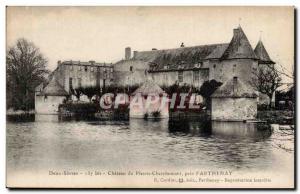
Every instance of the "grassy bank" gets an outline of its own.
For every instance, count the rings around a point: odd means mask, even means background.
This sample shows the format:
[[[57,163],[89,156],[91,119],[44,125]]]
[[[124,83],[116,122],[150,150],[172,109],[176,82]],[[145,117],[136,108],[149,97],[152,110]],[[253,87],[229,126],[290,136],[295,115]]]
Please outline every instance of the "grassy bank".
[[[264,111],[258,111],[257,116],[258,119],[264,121],[265,121],[271,124],[294,124],[294,113],[293,111],[285,110],[266,110]]]

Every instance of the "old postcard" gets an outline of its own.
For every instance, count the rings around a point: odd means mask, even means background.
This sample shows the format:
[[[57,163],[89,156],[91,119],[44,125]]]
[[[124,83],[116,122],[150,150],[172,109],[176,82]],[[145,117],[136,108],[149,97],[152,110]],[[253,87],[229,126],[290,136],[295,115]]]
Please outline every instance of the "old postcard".
[[[6,183],[9,188],[214,188],[274,188],[294,189],[295,185],[295,132],[294,29],[294,7],[144,7],[36,7],[8,6],[6,10],[6,151]]]

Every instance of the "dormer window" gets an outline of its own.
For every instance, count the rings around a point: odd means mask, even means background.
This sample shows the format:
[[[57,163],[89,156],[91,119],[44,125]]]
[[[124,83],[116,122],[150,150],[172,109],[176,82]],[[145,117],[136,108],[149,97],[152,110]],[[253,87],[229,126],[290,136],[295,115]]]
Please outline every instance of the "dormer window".
[[[169,65],[164,65],[164,69],[166,70],[169,69]]]

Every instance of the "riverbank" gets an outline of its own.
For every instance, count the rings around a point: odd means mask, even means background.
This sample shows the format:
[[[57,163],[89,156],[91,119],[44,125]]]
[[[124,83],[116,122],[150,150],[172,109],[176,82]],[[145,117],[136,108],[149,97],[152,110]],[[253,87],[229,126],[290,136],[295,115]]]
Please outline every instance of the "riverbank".
[[[258,111],[257,114],[257,119],[262,121],[266,121],[268,123],[286,125],[294,125],[294,113],[293,111],[285,110],[267,110],[263,111]]]
[[[125,109],[113,111],[99,111],[94,105],[84,105],[84,108],[80,105],[76,105],[76,109],[80,106],[81,108],[74,110],[74,106],[69,107],[64,106],[60,111],[60,115],[66,117],[73,117],[76,115],[80,117],[86,117],[84,116],[94,117],[98,119],[111,120],[124,120],[122,119],[129,120],[129,113],[128,109]],[[294,112],[287,110],[266,110],[262,111],[257,111],[257,119],[268,123],[286,125],[294,125]],[[210,111],[196,112],[188,112],[176,111],[174,112],[170,112],[170,119],[175,121],[186,120],[209,120],[210,116]],[[29,121],[32,118],[34,118],[35,112],[34,110],[26,111],[20,111],[22,110],[15,111],[11,110],[7,110],[6,115],[8,120],[16,120],[28,118]],[[88,106],[88,110],[83,110]]]
[[[19,115],[24,115],[35,114],[35,111],[33,110],[26,111],[20,110],[16,110],[8,109],[6,112],[6,114],[7,116],[16,115],[14,116]]]
[[[21,122],[19,121],[26,122],[31,122],[35,120],[35,112],[34,110],[26,111],[19,110],[15,111],[10,109],[6,111],[6,119],[9,121],[17,121]]]

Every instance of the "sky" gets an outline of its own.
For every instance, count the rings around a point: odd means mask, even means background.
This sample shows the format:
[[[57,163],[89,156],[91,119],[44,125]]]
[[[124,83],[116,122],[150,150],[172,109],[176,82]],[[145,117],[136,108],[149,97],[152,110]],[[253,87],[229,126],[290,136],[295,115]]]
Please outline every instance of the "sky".
[[[14,45],[17,39],[25,38],[34,43],[48,60],[48,68],[54,71],[58,60],[75,60],[86,61],[93,60],[100,62],[112,63],[125,58],[125,47],[131,47],[132,51],[142,51],[154,48],[160,49],[177,48],[183,42],[187,46],[221,43],[229,43],[233,34],[233,30],[240,24],[254,49],[260,37],[272,60],[281,65],[286,73],[292,75],[294,63],[294,14],[293,7],[195,7],[7,7],[7,20],[6,27],[7,48]],[[289,78],[284,78],[284,82],[291,82]]]

